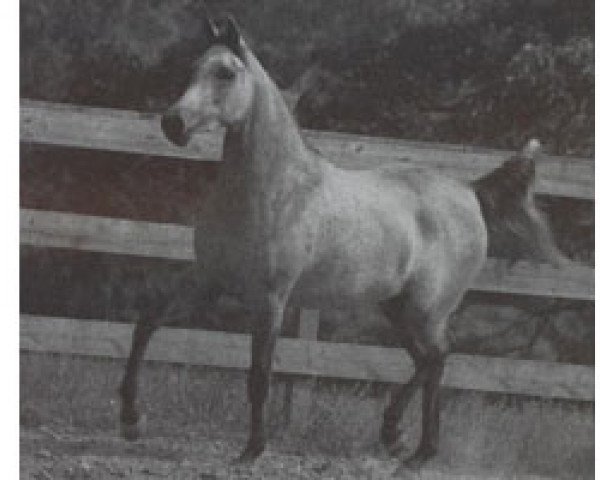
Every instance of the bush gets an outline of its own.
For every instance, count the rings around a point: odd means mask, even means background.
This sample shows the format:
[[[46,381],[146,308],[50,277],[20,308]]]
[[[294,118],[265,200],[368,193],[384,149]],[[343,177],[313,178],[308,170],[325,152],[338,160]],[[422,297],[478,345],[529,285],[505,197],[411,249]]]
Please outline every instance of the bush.
[[[304,126],[426,140],[468,143],[515,148],[529,135],[535,134],[556,153],[592,154],[593,96],[593,2],[572,2],[567,6],[548,0],[473,1],[469,0],[378,2],[377,8],[365,8],[364,2],[335,0],[304,2],[296,0],[267,0],[251,5],[241,0],[230,0],[213,5],[214,12],[231,11],[237,16],[258,55],[277,82],[288,84],[312,63],[317,62],[327,71],[323,82],[301,104],[299,114]],[[21,95],[30,98],[146,110],[165,107],[184,87],[192,61],[206,45],[201,19],[201,1],[157,2],[150,0],[68,2],[64,0],[22,1],[21,6]]]

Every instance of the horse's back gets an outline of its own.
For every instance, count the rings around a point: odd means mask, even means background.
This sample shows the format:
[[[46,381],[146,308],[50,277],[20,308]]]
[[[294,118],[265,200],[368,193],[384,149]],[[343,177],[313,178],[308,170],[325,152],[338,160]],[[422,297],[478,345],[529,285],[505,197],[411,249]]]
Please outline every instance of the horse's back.
[[[411,208],[419,228],[421,238],[424,243],[448,242],[459,237],[466,241],[471,235],[479,241],[485,234],[485,225],[478,200],[472,188],[459,180],[440,174],[432,170],[424,168],[407,168],[391,166],[387,166],[374,170],[373,174],[380,178],[379,183],[385,183],[398,192],[399,199],[410,197]]]

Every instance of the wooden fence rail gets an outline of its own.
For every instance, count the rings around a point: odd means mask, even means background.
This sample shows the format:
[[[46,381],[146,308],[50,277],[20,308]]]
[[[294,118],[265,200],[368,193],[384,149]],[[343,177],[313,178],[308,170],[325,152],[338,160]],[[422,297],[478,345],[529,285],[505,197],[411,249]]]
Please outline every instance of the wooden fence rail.
[[[20,125],[23,142],[210,161],[221,158],[222,134],[198,134],[186,149],[171,146],[161,134],[157,115],[110,109],[73,106],[22,99]],[[55,212],[21,209],[21,244],[34,247],[66,248],[86,251],[190,261],[194,259],[192,228],[184,225],[164,224]],[[592,367],[478,356],[450,355],[442,382],[445,387],[589,401],[594,399],[594,371]],[[348,168],[363,168],[390,162],[408,166],[427,165],[463,179],[474,179],[491,170],[509,156],[508,152],[325,132],[305,131],[306,138],[335,162]],[[410,377],[412,367],[409,355],[400,349],[321,342],[312,339],[280,339],[275,356],[275,371],[293,374],[385,382],[404,382]],[[132,325],[45,317],[21,314],[21,349],[40,352],[55,352],[123,358],[128,355]],[[521,262],[512,265],[496,259],[489,259],[472,289],[485,291],[589,300],[594,300],[593,268],[574,264],[559,270],[550,266]],[[249,339],[247,335],[164,328],[153,338],[146,358],[151,360],[246,369],[249,362]],[[548,157],[540,160],[535,188],[538,193],[592,200],[594,196],[594,163],[588,159]]]
[[[20,215],[21,243],[29,246],[65,248],[116,254],[143,256],[188,261],[194,260],[195,256],[193,248],[193,228],[184,225],[166,224],[34,210],[22,209]],[[594,273],[592,268],[575,264],[559,269],[547,265],[521,261],[513,264],[497,259],[488,259],[485,267],[471,287],[475,290],[493,292],[590,300],[594,300]]]
[[[588,401],[594,400],[594,369],[590,367],[539,361],[453,354],[449,356],[442,381],[443,386],[451,388]],[[402,349],[327,342],[313,340],[280,338],[274,356],[274,371],[281,373],[358,380],[388,382],[407,382],[413,370],[411,357]],[[79,320],[21,314],[20,347],[24,350],[38,352],[54,352],[115,358],[126,358],[129,353],[133,325],[103,321]],[[250,335],[198,330],[162,328],[152,337],[145,359],[156,361],[239,369],[248,369],[250,362]]]
[[[134,153],[209,161],[218,161],[221,157],[222,133],[207,133],[197,134],[186,148],[175,147],[162,136],[158,115],[103,108],[74,106],[22,99],[20,109],[20,139],[24,142]],[[472,180],[496,167],[509,156],[510,152],[463,146],[425,143],[330,132],[311,131],[307,130],[304,135],[315,146],[335,162],[349,168],[363,168],[391,162],[408,166],[422,165],[432,167],[463,179]],[[594,163],[590,159],[549,157],[539,160],[535,187],[538,193],[587,199],[594,199]]]

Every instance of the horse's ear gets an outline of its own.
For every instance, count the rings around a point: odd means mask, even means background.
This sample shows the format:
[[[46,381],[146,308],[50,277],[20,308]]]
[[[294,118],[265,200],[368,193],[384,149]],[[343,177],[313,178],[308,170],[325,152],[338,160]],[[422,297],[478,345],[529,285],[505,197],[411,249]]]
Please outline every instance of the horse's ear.
[[[210,42],[212,42],[216,40],[218,36],[218,30],[214,22],[210,18],[206,17],[205,17],[205,31],[206,31],[209,38]]]
[[[232,49],[236,53],[240,53],[241,41],[241,37],[239,28],[237,23],[232,15],[228,14],[219,20],[217,24],[219,32],[219,41]]]
[[[204,29],[208,38],[209,42],[210,43],[214,42],[217,38],[219,33],[217,27],[214,22],[206,4],[202,1],[200,5],[203,11],[203,17],[202,15],[204,25]]]

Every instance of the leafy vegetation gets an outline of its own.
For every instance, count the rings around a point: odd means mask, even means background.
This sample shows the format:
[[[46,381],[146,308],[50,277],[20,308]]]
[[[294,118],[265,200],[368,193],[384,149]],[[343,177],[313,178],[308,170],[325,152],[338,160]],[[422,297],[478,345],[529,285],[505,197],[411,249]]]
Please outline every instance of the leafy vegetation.
[[[376,5],[358,0],[263,0],[250,4],[242,0],[211,2],[214,12],[231,11],[237,16],[256,52],[277,81],[286,85],[313,63],[318,63],[324,72],[322,82],[309,93],[300,106],[299,117],[304,126],[409,138],[515,148],[534,134],[555,153],[593,154],[593,2],[582,0],[567,3],[554,0],[510,0],[378,1]],[[139,109],[160,108],[182,89],[191,62],[206,46],[200,1],[157,2],[150,0],[106,1],[26,0],[21,3],[21,94],[26,97]]]

